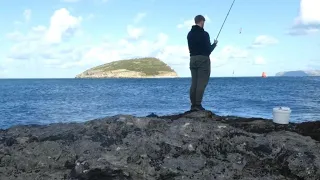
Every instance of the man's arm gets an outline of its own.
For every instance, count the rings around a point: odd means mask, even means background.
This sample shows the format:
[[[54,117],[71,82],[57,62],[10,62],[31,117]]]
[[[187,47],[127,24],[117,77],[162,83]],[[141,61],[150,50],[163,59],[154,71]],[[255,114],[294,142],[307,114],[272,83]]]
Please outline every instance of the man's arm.
[[[216,39],[212,45],[211,43],[209,33],[205,32],[206,36],[206,40],[207,48],[208,52],[210,53],[214,50],[217,45],[217,41],[218,42]]]

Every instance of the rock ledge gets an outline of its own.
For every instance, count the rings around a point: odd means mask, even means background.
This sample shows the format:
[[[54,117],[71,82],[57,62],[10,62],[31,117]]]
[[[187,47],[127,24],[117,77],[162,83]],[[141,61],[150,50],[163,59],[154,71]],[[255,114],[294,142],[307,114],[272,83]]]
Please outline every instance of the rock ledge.
[[[236,117],[225,117],[217,116],[209,111],[158,117],[155,113],[143,118],[123,115],[94,120],[83,123],[55,124],[44,126],[35,125],[25,126],[16,126],[6,130],[0,130],[0,180],[52,180],[56,179],[77,180],[102,180],[106,179],[115,180],[176,180],[180,179],[227,180],[232,179],[255,180],[276,180],[289,179],[298,180],[302,179],[311,180],[320,179],[320,121],[298,124],[291,124],[286,126],[276,125],[269,120],[252,118],[248,119]]]

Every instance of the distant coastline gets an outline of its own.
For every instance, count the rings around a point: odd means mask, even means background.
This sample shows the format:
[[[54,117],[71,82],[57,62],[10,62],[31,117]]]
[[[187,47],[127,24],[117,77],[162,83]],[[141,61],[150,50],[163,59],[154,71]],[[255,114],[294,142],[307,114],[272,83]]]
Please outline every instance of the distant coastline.
[[[279,72],[275,74],[275,76],[279,76],[292,77],[299,77],[314,76],[320,76],[320,70],[305,71],[303,70],[297,70],[295,71],[289,71]]]

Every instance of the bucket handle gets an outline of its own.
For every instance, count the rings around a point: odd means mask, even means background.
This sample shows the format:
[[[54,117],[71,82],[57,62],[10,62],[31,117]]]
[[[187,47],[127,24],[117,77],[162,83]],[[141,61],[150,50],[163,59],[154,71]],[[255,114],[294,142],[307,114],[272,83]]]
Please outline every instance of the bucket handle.
[[[282,108],[280,105],[279,110],[288,111],[290,110],[285,108],[283,110],[283,106]]]

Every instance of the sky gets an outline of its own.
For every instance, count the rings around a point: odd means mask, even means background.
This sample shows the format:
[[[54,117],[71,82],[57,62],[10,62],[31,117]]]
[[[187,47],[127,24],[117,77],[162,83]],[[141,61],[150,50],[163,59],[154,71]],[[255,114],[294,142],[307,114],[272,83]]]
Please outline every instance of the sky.
[[[133,1],[125,0],[50,0],[46,1],[32,0],[12,0],[10,1],[0,1],[0,7],[5,7],[0,12],[0,78],[72,78],[83,71],[95,66],[118,60],[142,57],[157,57],[172,67],[180,77],[190,77],[189,62],[189,54],[187,44],[187,34],[194,23],[193,18],[200,13],[206,17],[205,30],[210,34],[211,42],[215,39],[233,0],[137,0]],[[276,1],[266,0],[236,0],[218,39],[218,45],[211,55],[211,77],[238,76],[261,76],[262,71],[271,76],[280,71],[297,70],[311,70],[320,69],[320,0],[280,0]]]

